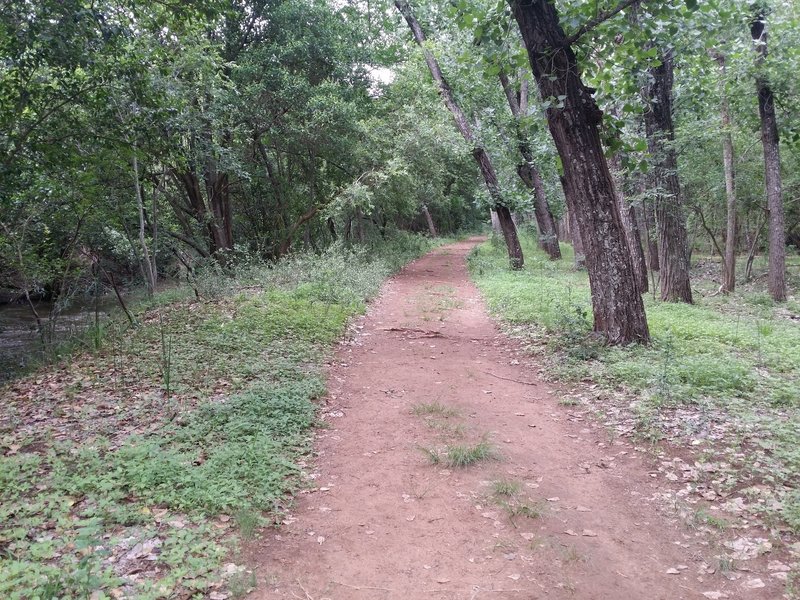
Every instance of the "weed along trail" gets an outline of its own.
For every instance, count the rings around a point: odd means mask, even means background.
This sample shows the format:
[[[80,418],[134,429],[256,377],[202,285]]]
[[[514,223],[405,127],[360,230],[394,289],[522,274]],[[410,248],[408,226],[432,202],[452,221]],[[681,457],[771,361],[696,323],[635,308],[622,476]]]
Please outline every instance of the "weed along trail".
[[[722,569],[711,567],[713,550],[704,540],[660,512],[651,500],[659,484],[649,476],[646,463],[625,440],[609,439],[604,429],[573,414],[537,376],[537,367],[495,326],[467,272],[465,259],[476,239],[442,247],[410,265],[390,281],[367,315],[355,324],[353,337],[339,348],[329,372],[329,394],[320,413],[325,426],[318,431],[315,461],[307,467],[313,482],[278,529],[267,531],[250,549],[260,586],[252,597],[264,599],[510,599],[557,598],[584,599],[775,598],[781,595],[770,588],[744,589],[740,582],[729,582]]]

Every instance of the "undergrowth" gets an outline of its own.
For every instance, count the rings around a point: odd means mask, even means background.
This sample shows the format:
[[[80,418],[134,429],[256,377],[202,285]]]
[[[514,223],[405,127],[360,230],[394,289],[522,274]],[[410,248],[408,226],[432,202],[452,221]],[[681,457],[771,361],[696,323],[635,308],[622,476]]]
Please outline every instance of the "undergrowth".
[[[221,562],[238,558],[238,539],[252,537],[261,526],[277,521],[300,485],[316,411],[314,400],[325,392],[321,368],[350,317],[362,311],[388,274],[432,247],[429,241],[404,236],[370,253],[334,248],[321,255],[295,255],[272,265],[246,261],[225,269],[209,266],[193,281],[200,298],[191,290],[172,290],[136,308],[136,328],[116,320],[104,326],[105,336],[88,352],[70,356],[62,363],[9,383],[1,391],[3,399],[0,426],[0,598],[106,598],[124,595],[138,598],[205,597],[215,589],[249,588],[251,576],[239,570],[223,582]]]
[[[796,301],[778,305],[750,285],[743,285],[743,292],[727,296],[711,295],[712,286],[701,273],[692,280],[699,291],[694,305],[663,303],[645,295],[652,345],[621,348],[606,347],[592,332],[592,312],[587,273],[573,267],[571,247],[563,246],[563,261],[549,261],[527,237],[523,240],[527,267],[515,272],[507,268],[503,249],[488,242],[476,248],[468,258],[472,275],[494,314],[501,318],[509,332],[523,339],[531,351],[543,358],[550,378],[578,384],[591,380],[609,401],[618,400],[617,411],[629,414],[640,436],[655,442],[665,439],[684,444],[692,439],[735,464],[736,472],[723,482],[727,492],[763,482],[771,485],[782,501],[783,520],[796,533],[800,533],[797,489],[800,470],[800,331]],[[776,504],[765,500],[763,506]]]

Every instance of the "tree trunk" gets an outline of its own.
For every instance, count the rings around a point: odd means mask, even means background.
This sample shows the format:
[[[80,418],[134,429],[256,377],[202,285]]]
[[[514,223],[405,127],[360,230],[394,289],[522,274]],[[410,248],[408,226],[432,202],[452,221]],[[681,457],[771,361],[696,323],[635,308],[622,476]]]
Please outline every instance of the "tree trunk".
[[[786,256],[784,215],[782,199],[782,183],[780,169],[779,140],[773,93],[763,72],[763,63],[767,54],[767,36],[765,16],[759,11],[751,24],[751,34],[755,45],[757,73],[756,80],[761,126],[761,135],[764,154],[766,194],[769,225],[768,289],[771,296],[775,301],[785,301],[787,296],[786,277]]]
[[[558,235],[553,216],[546,198],[544,187],[540,174],[533,160],[533,154],[529,140],[522,129],[519,120],[523,116],[521,107],[527,104],[527,86],[521,86],[519,101],[517,95],[505,73],[501,72],[499,77],[515,122],[515,130],[519,151],[523,160],[517,167],[518,174],[527,187],[534,191],[534,213],[539,232],[539,244],[542,250],[547,253],[551,260],[556,260],[561,258]]]
[[[624,192],[619,157],[615,155],[609,162],[614,177],[620,214],[627,243],[632,258],[636,282],[640,293],[648,292],[648,275],[644,251],[642,247],[635,207],[626,201]]]
[[[502,231],[501,231],[499,219],[495,210],[490,208],[490,215],[491,227],[494,234],[498,236],[502,236]]]
[[[652,199],[647,197],[643,197],[642,204],[642,215],[646,236],[648,260],[648,265],[651,272],[654,273],[660,271],[659,258],[659,249],[657,239],[655,216]]]
[[[429,233],[433,238],[437,237],[437,233],[433,219],[431,214],[426,204],[422,202],[421,209],[422,214],[425,218]]]
[[[508,0],[525,42],[532,70],[543,98],[558,98],[560,102],[547,108],[548,124],[563,165],[566,186],[586,253],[586,261],[592,294],[595,331],[602,334],[610,344],[646,343],[650,340],[642,298],[638,291],[630,253],[627,246],[618,208],[613,181],[605,159],[599,132],[602,116],[590,89],[582,83],[576,57],[559,22],[555,7],[548,0]]]
[[[426,39],[419,23],[416,19],[407,0],[395,0],[395,5],[406,21],[410,28],[416,43],[422,48],[426,63],[434,80],[437,84],[444,103],[453,117],[457,128],[467,143],[473,146],[472,155],[478,165],[493,204],[493,208],[497,213],[507,247],[510,265],[514,269],[522,269],[524,262],[523,253],[509,209],[505,206],[495,170],[491,160],[485,150],[476,140],[472,129],[463,111],[457,102],[450,86],[443,74],[438,62],[425,44]]]
[[[662,301],[680,301],[692,304],[692,294],[689,277],[688,241],[686,223],[677,171],[677,158],[672,144],[674,137],[672,114],[673,64],[671,52],[665,51],[661,53],[661,64],[649,70],[649,83],[646,89],[649,108],[645,115],[645,124],[649,150],[654,159],[653,176],[656,191],[655,207],[659,249],[660,281],[660,293]]]
[[[153,269],[154,265],[151,261],[150,254],[146,241],[145,234],[145,224],[144,204],[142,194],[138,160],[134,150],[132,160],[132,164],[134,176],[135,191],[135,195],[137,203],[139,219],[139,240],[142,252],[142,257],[140,261],[142,271],[145,277],[146,288],[148,297],[152,297],[155,291],[156,281]]]
[[[713,53],[713,57],[720,67],[720,81],[719,86],[721,103],[720,108],[721,120],[723,129],[722,133],[723,161],[726,195],[726,239],[723,260],[723,276],[720,291],[727,294],[735,290],[737,220],[736,209],[737,202],[735,187],[734,156],[729,105],[725,87],[726,81],[726,71],[725,56],[719,53]]]
[[[227,176],[217,174],[216,172],[207,170],[205,176],[205,185],[208,202],[204,196],[199,177],[193,168],[174,174],[184,188],[188,202],[187,212],[202,226],[207,228],[210,254],[221,258],[223,253],[217,254],[220,250],[225,251],[233,248],[230,223],[230,206],[227,187]]]

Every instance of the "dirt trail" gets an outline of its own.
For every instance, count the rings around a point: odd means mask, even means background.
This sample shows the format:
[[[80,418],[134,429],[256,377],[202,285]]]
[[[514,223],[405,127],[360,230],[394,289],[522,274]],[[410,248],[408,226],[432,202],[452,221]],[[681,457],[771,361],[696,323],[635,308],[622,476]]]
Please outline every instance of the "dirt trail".
[[[559,403],[552,389],[537,379],[537,367],[522,355],[517,345],[500,333],[468,277],[465,258],[476,239],[444,247],[409,265],[387,284],[381,296],[357,324],[358,334],[338,351],[330,373],[330,393],[322,414],[329,426],[317,435],[316,491],[301,496],[292,515],[280,530],[267,532],[252,549],[260,585],[253,598],[318,600],[371,599],[654,599],[704,598],[704,592],[725,592],[719,598],[779,598],[777,589],[743,590],[741,582],[705,573],[703,563],[716,565],[703,540],[661,514],[649,500],[659,486],[626,441],[610,440],[602,427],[583,421]],[[463,468],[433,465],[421,449],[475,443],[486,436],[501,457]],[[511,515],[499,503],[491,482],[501,480],[520,484],[517,500],[541,516]],[[413,414],[414,405],[438,403],[458,410],[455,416]]]

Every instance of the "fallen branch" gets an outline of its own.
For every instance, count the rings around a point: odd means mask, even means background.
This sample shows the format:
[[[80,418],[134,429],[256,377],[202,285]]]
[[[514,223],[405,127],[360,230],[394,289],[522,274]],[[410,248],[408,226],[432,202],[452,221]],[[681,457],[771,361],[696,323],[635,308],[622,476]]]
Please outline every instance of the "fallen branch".
[[[539,383],[519,380],[511,378],[503,377],[495,374],[488,371],[482,371],[489,375],[502,380],[509,381],[521,384],[533,386],[537,386]]]
[[[396,591],[395,590],[388,588],[372,586],[358,586],[352,585],[345,583],[331,580],[333,581],[330,582],[338,585],[352,589],[359,590],[374,590],[390,592]]]
[[[432,331],[415,328],[393,327],[387,328],[382,328],[383,331],[396,332],[405,332],[422,334],[414,337],[439,338],[446,337],[441,332],[437,331]]]

